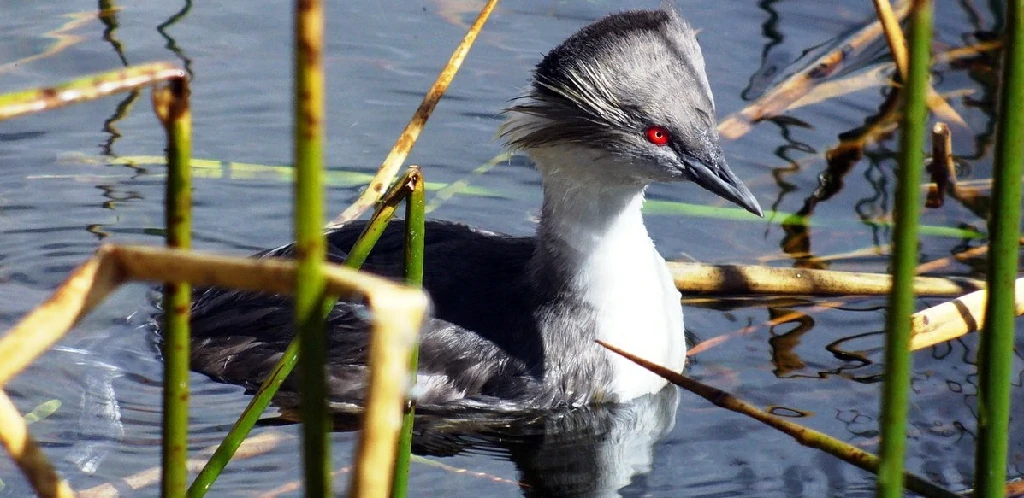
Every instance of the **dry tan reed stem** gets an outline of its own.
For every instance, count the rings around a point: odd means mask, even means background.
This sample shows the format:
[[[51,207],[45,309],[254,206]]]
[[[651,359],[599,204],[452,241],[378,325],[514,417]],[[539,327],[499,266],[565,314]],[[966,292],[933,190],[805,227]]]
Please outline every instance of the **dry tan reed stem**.
[[[478,34],[496,5],[498,0],[489,0],[467,32],[462,41],[454,51],[448,62],[424,97],[412,118],[400,135],[390,152],[367,187],[353,203],[328,226],[338,226],[357,218],[367,209],[379,200],[401,167],[438,102],[443,95],[468,54]]]
[[[95,256],[82,265],[41,305],[15,325],[0,341],[0,387],[58,340],[87,312],[101,302],[104,297],[121,283],[130,280],[140,280],[152,282],[190,282],[199,286],[218,286],[243,290],[288,293],[293,291],[295,266],[292,261],[271,260],[218,256],[196,252],[144,246],[108,246],[100,247]],[[349,296],[355,294],[372,296],[379,292],[389,296],[406,293],[423,294],[417,290],[411,290],[382,278],[335,265],[327,265],[325,272],[327,280],[326,290],[329,295]]]
[[[909,67],[909,58],[907,52],[906,43],[896,15],[894,13],[891,5],[888,0],[874,0],[876,11],[883,28],[886,38],[888,44],[896,66],[902,80],[905,81]]]
[[[905,40],[897,19],[888,0],[874,0],[876,11],[884,30],[886,39],[902,82],[906,82],[909,69],[909,57]],[[926,99],[927,105],[934,113],[963,127],[967,126],[965,121],[958,114],[929,83],[926,89],[927,94]]]
[[[818,296],[841,295],[885,295],[890,289],[892,278],[885,274],[847,272],[807,269],[732,265],[707,265],[692,263],[669,262],[668,265],[678,289],[689,292],[784,295],[811,295]],[[915,295],[958,296],[984,287],[984,282],[968,279],[951,279],[927,277],[916,277],[915,282]]]
[[[125,68],[121,70],[87,76],[55,87],[35,89],[0,95],[0,121],[45,110],[63,107],[77,103],[92,100],[160,81],[184,77],[184,71],[168,63],[160,62]]]
[[[121,283],[121,275],[116,266],[105,259],[102,254],[97,254],[76,269],[50,297],[26,316],[4,335],[0,343],[0,386],[26,367],[58,341],[81,317],[100,302]]]
[[[397,448],[397,444],[402,423],[405,394],[408,388],[408,359],[423,321],[428,303],[424,293],[406,292],[388,295],[376,294],[369,299],[374,313],[374,327],[369,354],[370,375],[362,430],[354,459],[350,497],[384,497],[389,496]]]
[[[0,442],[6,449],[27,479],[39,497],[72,497],[76,495],[68,484],[59,476],[28,432],[27,424],[7,394],[0,389]]]
[[[101,251],[109,252],[123,270],[126,279],[141,280],[155,282],[190,282],[197,286],[216,286],[242,290],[287,293],[293,292],[295,265],[293,261],[277,259],[259,259],[223,256],[196,251],[186,251],[144,246],[105,246]],[[420,294],[381,277],[332,264],[326,264],[325,273],[327,280],[325,291],[329,295],[350,296],[354,294],[372,296],[381,291],[389,295],[410,292]]]
[[[980,290],[921,311],[912,315],[912,326],[911,349],[917,350],[964,335],[973,331],[981,330],[985,320],[985,306],[987,291]],[[1015,310],[1017,316],[1024,314],[1024,279],[1016,279],[1015,284],[1016,299]]]

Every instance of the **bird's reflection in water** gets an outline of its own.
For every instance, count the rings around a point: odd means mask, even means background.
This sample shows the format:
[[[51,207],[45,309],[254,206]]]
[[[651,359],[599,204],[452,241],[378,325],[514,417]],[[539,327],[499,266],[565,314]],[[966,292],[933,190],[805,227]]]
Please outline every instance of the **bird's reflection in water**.
[[[448,456],[468,451],[497,453],[510,459],[517,468],[524,495],[528,497],[584,497],[647,495],[647,476],[653,465],[655,444],[673,429],[679,398],[678,388],[670,384],[659,392],[641,397],[625,404],[614,404],[512,416],[507,415],[452,419],[426,415],[419,418],[413,443],[413,453],[432,456]]]

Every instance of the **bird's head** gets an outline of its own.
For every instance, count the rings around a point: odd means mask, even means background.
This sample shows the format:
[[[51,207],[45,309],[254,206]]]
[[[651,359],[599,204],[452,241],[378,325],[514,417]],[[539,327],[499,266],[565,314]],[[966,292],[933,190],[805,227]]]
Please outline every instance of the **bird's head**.
[[[599,159],[586,166],[602,170],[582,172],[611,183],[635,182],[641,184],[689,180],[759,216],[762,210],[752,194],[727,166],[716,129],[715,109],[701,51],[692,28],[674,10],[632,11],[614,14],[581,29],[555,48],[538,64],[530,90],[507,109],[508,118],[501,131],[511,148],[546,154],[575,154],[584,151]]]

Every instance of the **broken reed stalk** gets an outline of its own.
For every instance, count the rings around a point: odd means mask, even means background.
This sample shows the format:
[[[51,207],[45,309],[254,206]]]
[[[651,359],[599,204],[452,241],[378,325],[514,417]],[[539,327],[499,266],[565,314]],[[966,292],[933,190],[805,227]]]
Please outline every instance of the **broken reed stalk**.
[[[1024,0],[1013,0],[1006,3],[1005,44],[993,176],[993,205],[989,217],[990,249],[988,269],[988,293],[984,331],[981,335],[978,356],[978,440],[975,457],[975,491],[978,496],[997,496],[1003,493],[1006,474],[1011,403],[1011,384],[1014,374],[1015,290],[1019,253],[1022,156],[1024,152]]]
[[[296,335],[288,345],[277,362],[209,460],[203,467],[189,489],[187,494],[191,498],[200,498],[207,493],[240,446],[245,443],[247,437],[283,383],[291,373],[297,363],[301,339]],[[418,168],[411,167],[409,171],[399,180],[385,196],[362,232],[348,253],[344,266],[353,269],[359,269],[365,261],[373,247],[394,215],[398,204],[411,192],[413,184],[423,184]],[[325,317],[337,300],[337,294],[332,294]]]
[[[917,350],[950,340],[981,329],[987,322],[986,302],[988,294],[986,290],[980,290],[920,311],[912,315],[912,334],[910,346],[911,350]],[[1008,293],[1011,297],[1016,296],[1013,312],[1015,316],[1024,315],[1024,279],[1017,279],[1014,283],[1014,291]]]
[[[418,166],[411,166],[403,176],[399,178],[383,196],[377,208],[353,245],[345,261],[345,265],[351,268],[360,268],[395,214],[402,201],[408,201],[416,186],[422,187],[422,175]]]
[[[497,0],[488,1],[457,47],[431,87],[424,96],[422,101],[368,186],[348,208],[332,221],[329,227],[336,227],[355,219],[378,201],[401,167],[418,138],[429,117],[467,56],[479,32],[486,22],[497,3]]]
[[[0,390],[0,442],[11,456],[15,463],[24,475],[36,494],[41,497],[72,498],[75,494],[66,481],[59,476],[42,451],[39,446],[29,433],[26,422],[6,393]]]
[[[909,69],[908,55],[904,37],[895,15],[888,0],[874,0],[876,11],[885,33],[885,37],[893,57],[899,78],[903,82],[907,81]],[[926,87],[926,105],[938,116],[953,122],[962,127],[967,127],[966,123],[958,114],[929,83]]]
[[[191,344],[190,329],[191,285],[187,283],[169,283],[164,285],[163,300],[163,331],[164,378],[162,422],[163,426],[162,453],[163,465],[162,496],[184,496],[187,487],[188,471],[186,466],[187,456],[189,385]],[[166,246],[173,249],[189,249],[191,245],[191,137],[192,127],[188,80],[183,77],[171,80],[167,86],[153,89],[153,106],[167,134],[167,155],[168,175],[166,184],[165,207]]]
[[[883,392],[880,411],[881,444],[879,453],[880,463],[876,492],[878,497],[895,498],[903,496],[905,442],[910,382],[911,358],[909,349],[911,316],[914,311],[914,296],[913,282],[918,255],[918,226],[921,207],[919,198],[923,157],[922,151],[927,115],[925,103],[926,89],[928,85],[932,28],[932,6],[930,0],[914,0],[911,14],[910,47],[910,66],[906,82],[904,108],[901,129],[895,203],[892,266],[893,281],[886,318]]]
[[[189,282],[196,286],[211,286],[272,293],[293,294],[297,263],[287,260],[265,260],[221,256],[200,252],[141,246],[121,246],[103,245],[94,256],[74,270],[47,300],[23,318],[0,339],[0,386],[26,367],[64,335],[76,322],[120,285],[129,281],[141,281],[154,283],[175,282]],[[324,267],[326,292],[333,295],[375,296],[382,302],[391,297],[404,301],[411,300],[404,294],[423,295],[419,290],[409,289],[383,278],[334,265]],[[424,297],[422,312],[427,308]]]
[[[715,405],[747,416],[759,421],[792,437],[801,444],[808,447],[818,449],[860,468],[876,474],[880,472],[879,457],[854,446],[822,433],[794,423],[760,409],[726,392],[699,382],[679,373],[641,358],[598,339],[596,342],[607,349],[628,359],[680,387],[700,396]],[[904,472],[906,479],[906,489],[927,497],[956,498],[957,494],[942,488],[910,472]]]
[[[45,110],[58,108],[81,102],[93,100],[124,91],[135,89],[155,83],[185,77],[185,73],[171,64],[162,62],[141,65],[114,71],[95,74],[76,79],[58,86],[8,93],[0,95],[0,121]]]
[[[294,36],[294,165],[296,173],[294,202],[295,257],[297,265],[294,307],[296,333],[300,340],[300,395],[302,422],[303,460],[306,496],[330,496],[332,486],[329,436],[330,424],[327,409],[327,392],[324,368],[326,363],[325,314],[330,305],[324,290],[325,241],[322,230],[324,213],[323,158],[324,116],[323,29],[323,0],[296,0],[294,4],[295,29]]]
[[[944,205],[945,193],[949,191],[955,193],[957,186],[955,165],[953,161],[952,152],[951,134],[948,126],[941,122],[935,124],[932,128],[931,138],[932,150],[932,157],[927,167],[932,181],[935,185],[935,189],[927,188],[925,207],[930,208],[938,208]]]
[[[891,291],[892,276],[884,274],[809,269],[735,265],[708,265],[693,263],[668,262],[668,267],[679,290],[689,293],[801,295],[829,296],[842,295],[882,295]],[[927,277],[915,277],[911,280],[914,292],[921,295],[944,296],[958,296],[983,288],[985,283],[976,280]]]
[[[411,172],[416,174],[411,178],[413,183],[406,202],[406,218],[404,248],[404,279],[406,284],[420,289],[423,285],[424,263],[425,224],[425,193],[423,181],[418,168],[412,167]],[[409,470],[411,459],[412,435],[415,418],[415,401],[410,399],[406,404],[398,444],[394,473],[391,480],[391,496],[395,498],[404,498],[407,494]],[[407,363],[408,387],[415,386],[417,382],[418,358],[418,344],[413,344],[409,353]]]
[[[0,388],[39,356],[48,350],[86,313],[100,303],[110,291],[122,282],[122,276],[117,267],[105,258],[94,256],[74,270],[49,298],[24,317],[0,339]]]
[[[395,462],[395,455],[402,423],[408,376],[407,367],[410,355],[423,322],[428,304],[427,295],[419,291],[408,290],[406,294],[391,296],[388,300],[369,295],[369,300],[374,313],[374,323],[369,349],[369,379],[362,427],[356,449],[349,494],[355,497],[385,497],[389,495]]]
[[[883,28],[884,34],[899,75],[902,81],[906,81],[908,72],[908,58],[906,44],[902,31],[899,25],[899,21],[893,11],[889,0],[873,0],[877,15]]]

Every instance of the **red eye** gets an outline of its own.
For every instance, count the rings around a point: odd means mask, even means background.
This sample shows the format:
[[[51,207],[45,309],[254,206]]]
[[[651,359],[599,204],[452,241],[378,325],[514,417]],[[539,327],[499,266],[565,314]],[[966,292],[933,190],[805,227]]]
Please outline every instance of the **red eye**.
[[[646,137],[649,142],[655,145],[660,146],[667,145],[670,139],[670,132],[665,127],[659,126],[651,126],[646,129]]]

